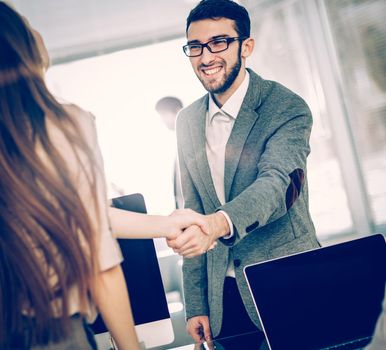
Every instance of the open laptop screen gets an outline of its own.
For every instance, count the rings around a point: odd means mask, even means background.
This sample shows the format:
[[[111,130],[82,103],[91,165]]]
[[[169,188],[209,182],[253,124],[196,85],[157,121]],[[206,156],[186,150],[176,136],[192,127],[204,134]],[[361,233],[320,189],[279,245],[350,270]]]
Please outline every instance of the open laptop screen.
[[[386,275],[386,245],[382,234],[363,238],[253,265],[247,266],[244,271],[269,343],[272,350],[281,349],[321,349],[372,335],[381,307],[384,291]]]

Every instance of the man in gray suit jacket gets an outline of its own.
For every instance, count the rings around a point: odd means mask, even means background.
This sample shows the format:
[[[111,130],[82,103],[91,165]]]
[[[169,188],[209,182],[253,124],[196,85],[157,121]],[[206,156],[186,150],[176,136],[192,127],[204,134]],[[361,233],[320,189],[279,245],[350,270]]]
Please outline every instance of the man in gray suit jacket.
[[[175,251],[185,256],[183,267],[185,300],[188,331],[196,342],[210,339],[212,333],[214,337],[224,337],[255,330],[261,326],[243,274],[243,267],[250,264],[313,248],[319,246],[308,208],[308,193],[306,177],[306,159],[310,151],[309,142],[312,120],[309,108],[301,98],[277,82],[264,80],[251,70],[245,68],[246,58],[253,52],[254,42],[250,35],[250,22],[248,13],[243,7],[230,0],[203,0],[189,13],[186,30],[188,43],[183,47],[198,78],[209,93],[181,111],[177,120],[177,136],[181,182],[186,207],[207,215],[211,230],[205,233],[195,226],[189,228],[175,240],[167,242]]]

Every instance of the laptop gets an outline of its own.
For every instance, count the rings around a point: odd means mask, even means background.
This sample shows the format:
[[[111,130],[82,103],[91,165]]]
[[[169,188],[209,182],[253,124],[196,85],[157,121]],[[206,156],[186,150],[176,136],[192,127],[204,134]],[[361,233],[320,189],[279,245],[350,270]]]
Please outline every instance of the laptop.
[[[384,237],[380,233],[370,236],[338,244],[304,252],[247,266],[243,270],[258,313],[270,350],[285,350],[360,349],[368,344],[374,331],[376,322],[381,311],[386,279],[386,245]]]

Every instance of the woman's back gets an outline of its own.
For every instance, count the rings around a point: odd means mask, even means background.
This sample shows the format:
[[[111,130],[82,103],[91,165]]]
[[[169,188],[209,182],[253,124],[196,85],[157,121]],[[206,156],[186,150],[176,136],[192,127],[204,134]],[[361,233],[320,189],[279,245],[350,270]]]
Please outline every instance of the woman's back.
[[[0,349],[9,348],[12,340],[24,338],[26,328],[33,329],[33,342],[42,344],[65,336],[70,328],[69,316],[76,313],[85,314],[90,313],[89,293],[92,282],[99,270],[119,264],[121,257],[108,230],[102,172],[97,163],[100,157],[96,143],[95,131],[91,116],[73,105],[64,107],[57,102],[48,91],[43,80],[42,60],[32,33],[21,17],[4,3],[0,2],[0,214],[0,325]],[[110,243],[110,258],[97,260],[97,255],[100,251],[99,237]],[[100,203],[105,215],[100,215]]]

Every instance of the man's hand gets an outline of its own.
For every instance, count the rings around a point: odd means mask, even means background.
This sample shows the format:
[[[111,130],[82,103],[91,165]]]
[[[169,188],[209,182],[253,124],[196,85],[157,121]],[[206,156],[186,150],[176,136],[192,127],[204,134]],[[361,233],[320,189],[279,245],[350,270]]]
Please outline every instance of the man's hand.
[[[194,316],[196,317],[189,318],[187,322],[187,331],[188,333],[193,339],[197,344],[205,341],[210,342],[212,338],[210,329],[209,320],[208,316]]]
[[[203,232],[199,226],[193,225],[188,228],[180,235],[175,239],[168,239],[166,244],[177,253],[185,257],[190,258],[206,253],[209,250],[214,248],[217,243],[216,240],[221,237],[229,233],[229,226],[225,216],[220,212],[219,212],[205,216],[207,223],[203,226],[208,228],[208,232]]]
[[[205,215],[200,214],[190,209],[176,209],[168,218],[168,226],[165,232],[167,232],[166,237],[169,240],[175,240],[184,230],[193,225],[197,225],[201,231],[208,234],[210,229],[209,227],[209,223]]]
[[[174,252],[175,252],[185,257],[190,258],[203,254],[209,250],[213,244],[213,248],[215,245],[211,236],[204,233],[202,231],[197,225],[193,225],[188,228],[179,236],[174,240],[166,240],[169,247],[173,248]]]

